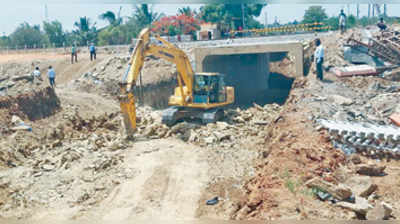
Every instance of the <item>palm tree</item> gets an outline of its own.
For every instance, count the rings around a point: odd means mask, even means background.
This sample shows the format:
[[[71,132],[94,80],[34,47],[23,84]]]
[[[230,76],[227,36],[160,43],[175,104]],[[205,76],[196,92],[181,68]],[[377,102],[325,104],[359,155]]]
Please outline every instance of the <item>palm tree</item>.
[[[75,34],[76,38],[80,45],[84,45],[88,44],[89,41],[93,41],[96,39],[97,31],[95,25],[96,27],[96,23],[95,22],[92,26],[90,19],[85,16],[86,17],[81,17],[79,21],[74,23],[74,25],[77,29],[72,32]]]
[[[118,14],[118,18],[113,11],[108,11],[104,13],[99,16],[100,19],[108,21],[109,25],[113,26],[117,26],[122,24],[122,19],[120,15],[120,14],[122,7],[120,7]]]
[[[135,5],[135,12],[133,16],[134,20],[135,19],[139,26],[144,27],[151,25],[152,23],[153,22],[159,19],[159,18],[163,15],[156,12],[149,8],[148,4],[142,4],[139,6]]]
[[[195,15],[196,13],[196,11],[191,9],[190,6],[186,6],[188,7],[179,8],[178,11],[179,14],[182,14],[190,17],[191,16]]]

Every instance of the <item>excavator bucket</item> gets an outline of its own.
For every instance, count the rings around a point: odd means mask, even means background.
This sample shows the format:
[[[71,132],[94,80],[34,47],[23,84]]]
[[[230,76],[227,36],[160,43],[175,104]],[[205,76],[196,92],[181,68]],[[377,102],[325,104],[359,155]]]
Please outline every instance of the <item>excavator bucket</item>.
[[[131,136],[134,132],[136,129],[136,109],[135,104],[134,97],[132,93],[128,93],[128,94],[121,95],[119,99],[120,103],[120,106],[123,118],[123,123],[125,130],[127,136]]]

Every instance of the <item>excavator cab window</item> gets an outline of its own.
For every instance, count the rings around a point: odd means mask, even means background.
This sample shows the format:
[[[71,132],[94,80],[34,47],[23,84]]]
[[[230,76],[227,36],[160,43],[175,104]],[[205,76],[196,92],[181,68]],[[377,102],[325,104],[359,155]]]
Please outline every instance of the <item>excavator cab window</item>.
[[[194,77],[194,103],[216,103],[225,102],[226,98],[225,83],[222,75],[200,75],[196,74]]]

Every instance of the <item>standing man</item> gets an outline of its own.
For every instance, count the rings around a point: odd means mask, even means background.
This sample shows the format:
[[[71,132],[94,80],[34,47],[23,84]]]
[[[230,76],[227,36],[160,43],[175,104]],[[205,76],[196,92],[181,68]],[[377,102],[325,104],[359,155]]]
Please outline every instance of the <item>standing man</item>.
[[[77,50],[75,44],[74,44],[71,49],[71,64],[75,63],[74,62],[74,58],[76,63],[78,62],[77,59]]]
[[[324,61],[324,49],[319,38],[318,37],[315,41],[315,44],[317,47],[314,54],[315,62],[316,62],[317,78],[322,81],[323,79],[323,70],[322,66]]]
[[[346,30],[346,22],[347,18],[345,14],[343,9],[341,9],[339,16],[339,26],[341,34],[343,34]]]
[[[90,60],[92,61],[93,59],[96,60],[96,49],[93,42],[92,44],[91,42],[90,48],[89,46],[90,54]]]
[[[48,73],[49,82],[52,88],[56,87],[55,86],[55,75],[56,75],[54,70],[51,65],[50,67],[49,65],[48,71],[47,75]]]

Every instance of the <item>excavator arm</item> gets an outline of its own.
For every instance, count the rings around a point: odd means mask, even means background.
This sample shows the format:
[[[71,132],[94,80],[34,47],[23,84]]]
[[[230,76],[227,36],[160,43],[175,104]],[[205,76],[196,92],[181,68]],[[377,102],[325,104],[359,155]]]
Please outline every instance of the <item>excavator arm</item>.
[[[178,75],[177,78],[182,98],[182,105],[186,105],[192,99],[193,79],[194,73],[190,63],[190,61],[186,54],[180,49],[158,36],[156,38],[163,44],[162,46],[153,44],[150,43],[150,29],[146,28],[141,31],[137,42],[131,57],[130,64],[126,74],[123,77],[120,86],[121,93],[119,98],[121,110],[123,117],[123,124],[125,127],[126,133],[129,137],[136,130],[136,114],[135,99],[132,86],[135,86],[137,79],[143,67],[145,57],[151,55],[164,59],[176,65]]]

